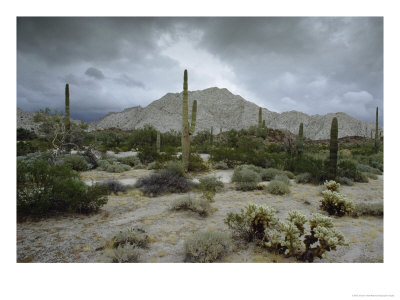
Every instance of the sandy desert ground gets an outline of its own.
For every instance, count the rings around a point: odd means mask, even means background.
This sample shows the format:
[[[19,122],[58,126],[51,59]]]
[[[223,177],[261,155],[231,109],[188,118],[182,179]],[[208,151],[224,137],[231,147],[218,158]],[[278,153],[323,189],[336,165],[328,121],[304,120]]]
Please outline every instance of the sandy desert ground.
[[[149,236],[150,246],[141,257],[140,262],[184,262],[185,257],[184,244],[185,238],[194,232],[203,230],[231,232],[223,221],[228,212],[237,212],[249,203],[269,205],[277,209],[277,216],[282,219],[286,217],[289,210],[300,210],[307,216],[320,211],[318,202],[321,198],[322,187],[308,184],[296,184],[292,179],[290,195],[275,196],[259,190],[248,192],[235,191],[233,184],[229,183],[233,170],[215,171],[200,176],[215,174],[221,177],[225,184],[224,189],[215,196],[215,202],[211,204],[215,211],[207,217],[202,217],[195,213],[183,211],[172,211],[168,208],[172,200],[186,195],[184,194],[171,194],[158,197],[146,197],[138,190],[134,189],[127,192],[109,196],[109,201],[98,213],[90,215],[73,215],[53,217],[36,221],[29,221],[17,224],[17,262],[109,262],[110,259],[101,248],[106,242],[119,232],[132,227],[144,229]],[[335,251],[329,252],[326,259],[316,259],[315,263],[340,262],[383,262],[383,217],[363,217],[355,218],[346,216],[333,218],[335,225],[344,235],[350,246],[341,246]],[[245,247],[235,247],[231,253],[223,258],[220,262],[296,262],[295,258],[286,258],[280,255],[276,255],[253,245]],[[378,176],[378,180],[372,180],[368,183],[357,183],[353,186],[341,186],[341,192],[356,203],[361,202],[374,203],[383,201],[383,176]],[[83,180],[89,183],[112,178],[120,180],[125,184],[133,184],[137,178],[145,176],[153,172],[148,170],[131,170],[120,174],[112,174],[101,171],[88,171],[81,174]],[[190,192],[191,197],[201,197],[200,193]]]

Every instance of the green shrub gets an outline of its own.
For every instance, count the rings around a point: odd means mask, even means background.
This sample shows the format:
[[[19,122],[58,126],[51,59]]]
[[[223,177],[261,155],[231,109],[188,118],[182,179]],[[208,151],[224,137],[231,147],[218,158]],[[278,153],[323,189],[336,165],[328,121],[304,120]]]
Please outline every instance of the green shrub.
[[[126,245],[122,245],[112,249],[108,249],[108,256],[114,264],[115,263],[131,263],[138,262],[142,254],[142,250],[134,246],[128,244]]]
[[[199,179],[200,183],[199,182],[198,188],[201,190],[207,191],[216,192],[223,188],[224,186],[223,182],[218,179],[217,177],[213,176],[209,176],[207,177],[203,177]]]
[[[273,180],[281,181],[285,183],[285,184],[289,186],[290,184],[290,179],[286,176],[288,175],[283,174],[279,174],[275,176]]]
[[[272,194],[276,195],[280,195],[289,194],[290,192],[289,186],[284,182],[279,180],[273,180],[267,185],[266,190],[266,191]]]
[[[132,168],[128,165],[122,164],[117,161],[118,160],[114,158],[110,158],[106,160],[99,160],[98,163],[98,170],[103,171],[114,173],[121,173],[129,170]]]
[[[300,173],[302,174],[298,174],[295,179],[296,183],[310,183],[312,182],[312,178],[310,173]]]
[[[137,181],[136,186],[138,188],[145,194],[156,196],[167,192],[174,193],[181,193],[190,191],[193,188],[194,184],[176,170],[170,169],[164,169],[157,173],[154,173],[145,178],[141,178]]]
[[[368,182],[368,178],[361,172],[357,169],[357,165],[356,162],[349,160],[344,160],[339,162],[338,167],[338,177],[346,177],[356,182]]]
[[[352,212],[354,205],[352,201],[347,200],[345,196],[341,194],[334,191],[327,190],[322,192],[323,196],[323,198],[321,201],[321,208],[329,213],[329,215],[333,215],[342,216],[346,214],[350,214]]]
[[[65,155],[63,159],[64,165],[68,166],[72,169],[76,171],[84,171],[88,169],[88,164],[84,158],[82,156],[74,154],[70,154],[72,155]]]
[[[116,194],[119,192],[126,192],[127,189],[125,185],[121,184],[118,180],[110,179],[108,180],[106,180],[98,184],[100,186],[105,186],[107,189],[109,194],[113,193]]]
[[[182,161],[168,161],[166,164],[165,169],[173,171],[182,176],[185,176],[185,173]]]
[[[197,199],[191,198],[190,195],[189,195],[184,197],[178,198],[172,201],[170,208],[172,210],[189,210],[197,213],[201,216],[207,216],[211,211],[211,207],[209,201],[205,199]]]
[[[47,162],[43,160],[28,160],[19,159],[17,162],[17,215],[22,217],[29,215],[42,216],[58,212],[75,212],[86,213],[98,210],[98,208],[107,203],[107,189],[98,185],[90,186],[86,186],[84,182],[80,180],[79,175],[67,166],[59,165],[52,166]]]
[[[208,169],[207,165],[204,162],[202,158],[198,154],[194,153],[190,153],[188,171],[193,172],[198,172],[207,171]]]
[[[380,170],[367,165],[362,164],[358,164],[357,167],[357,169],[361,172],[367,173],[371,173],[377,175],[382,175],[382,172]]]
[[[296,175],[295,177],[295,174],[289,171],[284,171],[284,174],[290,179],[295,179]]]
[[[351,213],[351,216],[355,217],[362,216],[383,216],[384,214],[383,203],[356,203]]]
[[[351,186],[355,185],[354,184],[353,180],[350,179],[346,177],[338,177],[337,176],[336,181],[339,183],[343,185]]]
[[[214,163],[214,169],[218,169],[225,170],[229,169],[228,165],[225,163],[227,162],[221,161]]]
[[[239,190],[247,191],[248,190],[252,190],[256,189],[258,183],[261,182],[261,177],[257,171],[257,167],[249,165],[243,165],[235,168],[233,174],[232,178],[232,182],[236,183],[236,188]]]
[[[35,132],[34,131],[23,128],[19,127],[21,128],[17,128],[17,141],[28,140],[32,140],[37,138],[37,136]]]
[[[191,236],[187,238],[185,242],[185,246],[186,256],[185,261],[193,262],[208,263],[213,262],[221,258],[231,250],[231,244],[229,236],[224,233],[220,232],[196,232]]]
[[[38,151],[39,149],[33,142],[29,141],[17,141],[17,156],[24,156],[30,153],[33,153]]]
[[[378,178],[378,176],[376,174],[372,173],[363,173],[366,177],[370,179],[377,180]]]
[[[284,173],[280,170],[279,170],[272,168],[267,168],[269,169],[265,169],[261,170],[260,175],[261,173],[262,180],[266,181],[270,181],[274,179],[275,177],[275,176],[283,174]]]
[[[327,190],[334,191],[338,192],[340,187],[340,183],[335,182],[334,180],[329,180],[331,181],[326,181],[325,180],[324,185]]]
[[[132,167],[133,167],[137,166],[141,164],[139,157],[137,156],[131,155],[133,156],[130,156],[118,158],[118,161],[122,164],[128,165]]]
[[[154,146],[144,146],[139,149],[138,158],[139,158],[141,163],[146,165],[154,161],[156,161],[159,156],[159,154],[156,149],[154,144]]]

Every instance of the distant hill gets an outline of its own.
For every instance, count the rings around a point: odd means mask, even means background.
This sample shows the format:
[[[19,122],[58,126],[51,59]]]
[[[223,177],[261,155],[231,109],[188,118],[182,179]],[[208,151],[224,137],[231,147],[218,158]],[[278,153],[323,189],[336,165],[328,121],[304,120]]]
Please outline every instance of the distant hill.
[[[220,127],[224,131],[246,128],[252,125],[257,125],[259,106],[246,100],[240,96],[232,94],[228,89],[214,87],[203,90],[189,92],[189,119],[192,105],[194,99],[198,100],[198,105],[196,131],[208,130],[213,126],[215,133],[219,133]],[[132,107],[118,113],[110,113],[100,119],[89,124],[89,130],[105,129],[114,127],[126,130],[143,127],[147,124],[152,124],[158,131],[165,132],[171,129],[181,131],[182,101],[182,92],[180,93],[169,93],[145,107]],[[262,107],[262,114],[267,127],[275,129],[286,129],[293,133],[297,134],[300,122],[304,123],[304,135],[312,140],[329,139],[332,118],[337,116],[339,128],[339,137],[352,136],[365,136],[370,137],[371,131],[375,132],[375,123],[360,121],[342,112],[332,113],[324,115],[308,115],[301,112],[293,111],[277,113]]]

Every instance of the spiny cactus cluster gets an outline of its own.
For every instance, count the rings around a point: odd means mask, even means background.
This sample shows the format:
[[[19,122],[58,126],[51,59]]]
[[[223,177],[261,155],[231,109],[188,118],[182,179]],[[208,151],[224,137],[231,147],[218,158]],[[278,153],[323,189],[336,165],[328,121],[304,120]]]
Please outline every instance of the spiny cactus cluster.
[[[189,166],[190,148],[190,136],[194,133],[196,124],[197,106],[197,100],[194,100],[192,110],[192,121],[189,127],[188,116],[188,74],[186,69],[184,72],[183,96],[182,115],[182,136],[181,140],[182,148],[182,158],[185,172],[187,171]]]

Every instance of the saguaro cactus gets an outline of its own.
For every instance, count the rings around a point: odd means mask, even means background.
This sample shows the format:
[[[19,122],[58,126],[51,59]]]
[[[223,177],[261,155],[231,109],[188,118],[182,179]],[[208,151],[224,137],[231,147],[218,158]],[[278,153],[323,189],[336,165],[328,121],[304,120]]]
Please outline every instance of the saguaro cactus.
[[[259,110],[258,121],[258,128],[262,128],[263,121],[262,120],[262,109],[260,106]]]
[[[337,178],[336,177],[337,171],[337,167],[338,147],[338,122],[336,117],[335,116],[332,120],[330,136],[330,158],[329,162],[330,172],[329,176],[333,179]]]
[[[376,122],[375,139],[375,152],[377,153],[379,152],[380,144],[379,136],[378,121],[378,107],[376,107]]]
[[[184,73],[183,96],[182,115],[182,135],[181,139],[182,149],[182,159],[185,172],[188,170],[189,163],[190,149],[190,135],[194,134],[196,124],[197,108],[197,102],[198,101],[194,100],[192,110],[192,121],[189,130],[188,113],[188,77],[187,70],[185,70]]]
[[[211,136],[210,134],[210,143],[213,144],[213,127],[212,125],[210,132]]]
[[[297,150],[298,154],[302,154],[303,150],[303,123],[300,123],[299,128],[298,139]]]
[[[66,129],[69,130],[70,128],[70,107],[69,90],[69,84],[67,83],[65,87],[65,117]]]
[[[157,131],[157,135],[156,144],[157,153],[160,153],[160,142],[161,144],[160,139],[160,133],[161,132]]]
[[[262,122],[262,128],[266,129],[264,128],[266,128],[266,124],[264,119]]]

